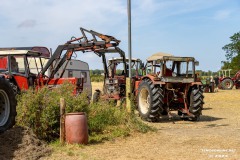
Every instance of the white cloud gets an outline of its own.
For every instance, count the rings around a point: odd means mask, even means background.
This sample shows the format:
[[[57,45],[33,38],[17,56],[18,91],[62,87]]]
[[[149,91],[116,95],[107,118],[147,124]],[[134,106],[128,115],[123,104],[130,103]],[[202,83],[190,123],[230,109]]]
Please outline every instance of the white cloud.
[[[4,32],[16,33],[14,35],[17,37],[27,37],[31,38],[35,33],[39,34],[39,37],[49,37],[49,42],[53,39],[58,39],[61,41],[67,38],[69,38],[73,35],[77,36],[80,34],[79,27],[83,27],[88,29],[92,29],[101,32],[109,34],[116,33],[116,31],[121,32],[122,28],[122,23],[126,18],[126,8],[125,4],[120,0],[108,1],[110,0],[98,0],[100,1],[92,0],[85,1],[75,0],[68,0],[70,1],[62,0],[17,0],[13,2],[8,0],[1,0],[0,11],[0,19],[6,20],[7,22],[0,26],[0,30],[5,30]],[[3,27],[8,24],[6,28]],[[18,30],[21,28],[21,31]]]
[[[18,26],[18,28],[31,28],[35,26],[36,26],[36,21],[34,20],[29,19],[29,20],[22,21]]]
[[[17,0],[14,5],[9,2],[11,1],[3,1],[0,8],[1,9],[0,14],[1,15],[6,17],[13,21],[20,22],[26,19],[37,19],[45,25],[46,23],[48,29],[52,27],[56,28],[57,27],[65,27],[74,24],[78,23],[91,24],[106,23],[110,21],[109,25],[113,24],[118,21],[120,16],[124,14],[124,7],[121,1],[113,1],[103,0],[99,1],[91,0],[86,1],[72,0],[67,1],[63,0],[55,0],[51,1],[47,0],[44,1],[36,0],[31,1],[27,0]],[[113,16],[117,16],[114,21]]]
[[[214,19],[217,20],[223,20],[229,18],[230,14],[231,16],[232,11],[230,10],[219,10],[221,11],[217,11],[214,16]]]
[[[54,51],[57,45],[65,43],[72,36],[81,37],[79,27],[83,27],[87,29],[91,29],[101,33],[111,35],[122,41],[120,47],[127,53],[127,0],[49,0],[14,0],[14,2],[10,0],[0,0],[0,18],[1,22],[0,29],[0,34],[3,39],[0,43],[0,46],[6,47],[11,46],[23,46],[40,45],[52,47]],[[185,29],[177,30],[183,25],[180,19],[186,16],[195,19],[198,13],[203,14],[199,16],[207,23],[212,23],[212,18],[206,17],[211,11],[211,15],[218,7],[218,11],[214,16],[215,20],[220,20],[236,14],[231,14],[230,10],[220,10],[219,6],[229,5],[225,0],[210,0],[206,1],[202,0],[148,0],[132,1],[132,25],[133,53],[138,54],[139,58],[146,59],[150,54],[160,50],[170,51],[176,54],[176,44],[171,44],[171,40],[167,41],[166,39],[181,39],[183,45],[186,43],[186,37],[179,37],[179,32],[191,33]],[[88,60],[96,66],[101,62],[97,60],[98,64],[94,61],[99,58],[94,55],[84,54],[83,60]],[[193,31],[202,30],[201,25],[197,22]],[[188,18],[184,23],[191,30],[193,25],[187,22]],[[189,49],[192,44],[188,44],[185,48]],[[198,38],[200,33],[195,33]],[[191,43],[197,41],[193,39]],[[179,46],[182,48],[185,46]]]
[[[161,0],[141,0],[141,4],[139,1],[133,2],[135,7],[132,12],[133,18],[132,17],[134,25],[135,24],[134,28],[138,28],[155,25],[161,23],[162,18],[163,19],[180,17],[189,14],[195,14],[195,13],[210,9],[210,8],[214,7],[223,1],[224,0],[211,0],[207,1],[199,0],[167,0],[169,1]]]

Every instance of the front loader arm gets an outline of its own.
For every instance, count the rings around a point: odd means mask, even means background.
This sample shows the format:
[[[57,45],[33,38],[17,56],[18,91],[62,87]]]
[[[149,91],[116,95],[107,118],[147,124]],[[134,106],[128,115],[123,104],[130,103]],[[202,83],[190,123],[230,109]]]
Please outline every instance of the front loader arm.
[[[101,34],[97,32],[91,30],[87,30],[83,28],[80,28],[80,29],[82,33],[82,37],[72,39],[63,45],[59,45],[52,56],[44,67],[41,73],[43,76],[56,59],[61,59],[55,65],[53,69],[50,74],[50,78],[52,78],[58,71],[64,63],[66,61],[71,59],[73,52],[77,51],[88,52],[93,52],[104,59],[105,59],[105,53],[110,53],[107,51],[115,50],[115,52],[118,52],[125,60],[125,54],[121,49],[117,47],[121,41],[111,36]],[[85,33],[86,32],[90,34],[91,34],[93,39],[89,40]],[[101,39],[102,40],[98,40],[97,37]],[[104,66],[105,71],[106,70],[106,66]],[[64,54],[62,52],[66,51]]]

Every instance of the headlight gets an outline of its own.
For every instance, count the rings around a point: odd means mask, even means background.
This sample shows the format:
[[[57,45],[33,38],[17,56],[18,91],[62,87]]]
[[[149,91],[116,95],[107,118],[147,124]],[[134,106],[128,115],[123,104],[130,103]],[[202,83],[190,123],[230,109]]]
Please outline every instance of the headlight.
[[[118,83],[118,79],[106,79],[105,82],[105,84],[117,84]]]

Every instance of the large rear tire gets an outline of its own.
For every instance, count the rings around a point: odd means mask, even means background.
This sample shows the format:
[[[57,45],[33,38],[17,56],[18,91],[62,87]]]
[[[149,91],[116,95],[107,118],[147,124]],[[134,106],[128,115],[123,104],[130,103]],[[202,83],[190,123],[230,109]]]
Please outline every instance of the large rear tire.
[[[190,94],[190,101],[189,112],[195,116],[193,117],[189,117],[189,120],[194,121],[196,121],[200,119],[200,115],[202,114],[203,105],[204,103],[203,99],[204,101],[203,91],[202,89],[196,86],[195,85],[192,89],[191,93]]]
[[[231,79],[227,78],[228,79],[224,79],[221,83],[222,89],[227,90],[231,90],[233,88],[234,84],[234,83]]]
[[[140,85],[138,92],[137,103],[138,101],[138,110],[141,117],[144,120],[152,122],[155,122],[159,120],[160,113],[163,111],[162,107],[163,103],[163,96],[162,92],[163,92],[161,88],[154,85],[151,80],[143,80]]]
[[[2,78],[0,78],[0,133],[5,131],[10,128],[15,124],[16,108],[17,102],[15,98],[15,95],[12,88],[9,83],[9,82]]]

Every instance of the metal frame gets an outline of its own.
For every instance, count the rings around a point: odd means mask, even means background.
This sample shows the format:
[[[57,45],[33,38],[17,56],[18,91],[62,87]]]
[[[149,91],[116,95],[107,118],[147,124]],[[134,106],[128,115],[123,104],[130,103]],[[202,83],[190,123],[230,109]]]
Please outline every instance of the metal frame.
[[[102,61],[104,66],[105,78],[109,76],[107,67],[107,63],[105,54],[108,53],[119,53],[121,57],[122,57],[125,64],[124,69],[126,74],[126,60],[124,51],[121,50],[118,46],[120,42],[120,40],[118,40],[114,37],[108,35],[104,35],[95,31],[82,28],[80,28],[80,30],[82,34],[82,36],[78,38],[73,37],[66,43],[62,45],[59,45],[43,69],[41,73],[43,75],[44,75],[46,71],[50,68],[54,61],[59,59],[51,71],[50,76],[51,79],[54,75],[64,63],[66,61],[71,60],[71,58],[74,52],[78,51],[82,51],[83,53],[88,52],[94,52],[97,56],[102,57]],[[88,33],[92,36],[91,38],[93,39],[89,39],[86,35],[86,33]],[[102,40],[100,40],[96,39],[98,38]],[[62,52],[66,51],[64,54]]]

